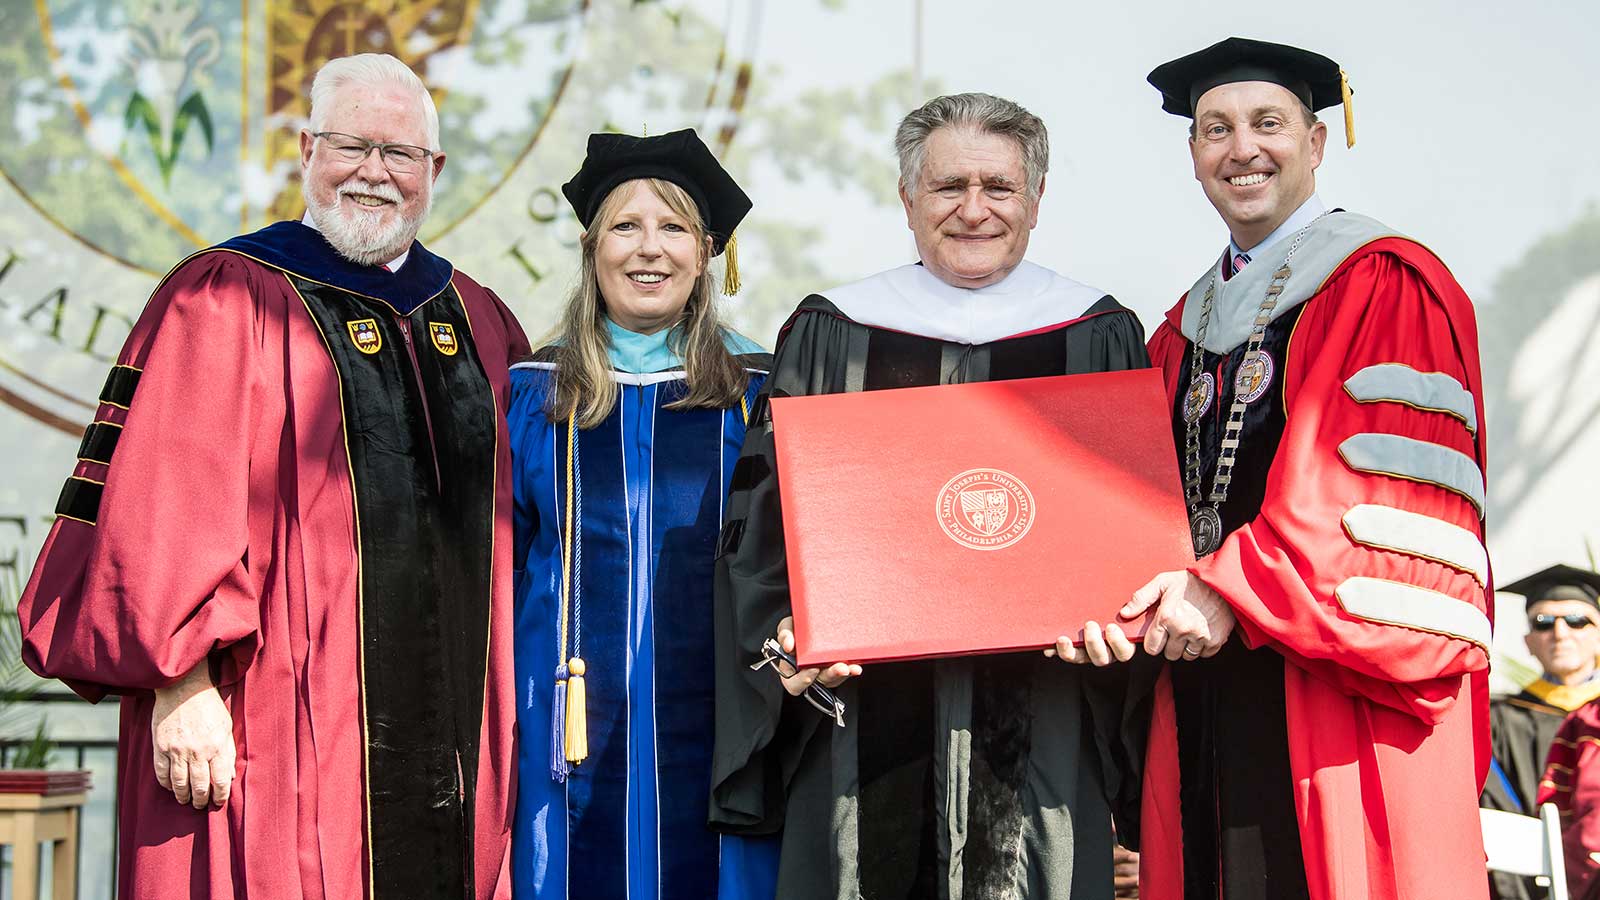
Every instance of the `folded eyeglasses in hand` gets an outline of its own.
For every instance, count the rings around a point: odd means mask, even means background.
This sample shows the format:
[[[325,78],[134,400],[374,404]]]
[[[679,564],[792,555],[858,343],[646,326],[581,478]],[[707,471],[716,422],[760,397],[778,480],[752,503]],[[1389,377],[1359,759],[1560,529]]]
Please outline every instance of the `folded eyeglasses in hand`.
[[[781,678],[792,678],[799,670],[796,658],[784,651],[776,638],[769,638],[762,644],[762,658],[749,667],[753,672],[770,665]],[[805,699],[817,709],[834,720],[837,727],[844,727],[844,715],[845,705],[831,690],[814,680],[807,688],[804,694]]]

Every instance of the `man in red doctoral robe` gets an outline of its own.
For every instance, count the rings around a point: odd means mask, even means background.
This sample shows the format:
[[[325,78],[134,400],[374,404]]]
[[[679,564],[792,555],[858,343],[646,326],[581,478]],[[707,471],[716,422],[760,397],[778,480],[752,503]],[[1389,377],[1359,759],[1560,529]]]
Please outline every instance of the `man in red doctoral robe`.
[[[118,884],[122,898],[508,898],[507,847],[514,754],[510,640],[510,486],[504,408],[509,360],[526,353],[526,339],[500,300],[414,240],[444,161],[433,103],[419,78],[392,56],[363,55],[328,62],[313,82],[311,126],[300,134],[307,217],[236,238],[184,260],[158,287],[111,372],[19,610],[28,666],[91,699],[120,695]]]
[[[1155,333],[1148,348],[1166,377],[1198,560],[1190,570],[1160,574],[1122,612],[1128,618],[1158,607],[1144,647],[1174,660],[1159,689],[1149,751],[1141,833],[1142,894],[1160,899],[1467,900],[1487,895],[1477,800],[1489,759],[1486,680],[1491,604],[1483,536],[1484,448],[1480,377],[1473,307],[1442,262],[1424,247],[1367,217],[1323,207],[1314,190],[1327,132],[1313,111],[1349,100],[1341,69],[1328,58],[1295,48],[1234,38],[1157,68],[1150,76],[1169,112],[1195,119],[1190,142],[1195,174],[1230,231],[1230,248],[1200,276]]]
[[[1592,700],[1569,715],[1561,725],[1550,747],[1536,797],[1536,804],[1554,803],[1560,813],[1566,876],[1570,897],[1574,900],[1594,900],[1600,896],[1600,701]]]

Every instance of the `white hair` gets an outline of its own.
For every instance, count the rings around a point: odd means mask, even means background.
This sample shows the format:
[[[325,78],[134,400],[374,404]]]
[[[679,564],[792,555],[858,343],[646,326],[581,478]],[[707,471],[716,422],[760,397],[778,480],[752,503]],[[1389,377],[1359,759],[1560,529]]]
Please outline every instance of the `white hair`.
[[[964,93],[935,97],[905,116],[898,126],[894,140],[900,168],[901,184],[914,189],[921,180],[927,139],[939,128],[971,128],[981,133],[1003,136],[1015,142],[1022,156],[1026,180],[1026,194],[1033,199],[1039,198],[1049,163],[1049,146],[1047,130],[1042,120],[1015,102],[984,93]]]
[[[390,54],[367,53],[328,60],[317,72],[311,88],[310,128],[312,132],[321,132],[333,97],[341,88],[351,85],[371,87],[395,86],[412,91],[418,97],[424,117],[428,150],[440,151],[438,114],[433,98],[419,77],[407,66]]]

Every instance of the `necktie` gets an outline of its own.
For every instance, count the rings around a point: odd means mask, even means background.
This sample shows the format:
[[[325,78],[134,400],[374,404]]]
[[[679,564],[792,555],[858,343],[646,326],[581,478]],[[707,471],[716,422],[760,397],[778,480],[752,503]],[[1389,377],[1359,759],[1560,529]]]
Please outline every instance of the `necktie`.
[[[1235,275],[1244,269],[1251,261],[1250,255],[1241,252],[1233,257],[1232,264],[1232,270]]]

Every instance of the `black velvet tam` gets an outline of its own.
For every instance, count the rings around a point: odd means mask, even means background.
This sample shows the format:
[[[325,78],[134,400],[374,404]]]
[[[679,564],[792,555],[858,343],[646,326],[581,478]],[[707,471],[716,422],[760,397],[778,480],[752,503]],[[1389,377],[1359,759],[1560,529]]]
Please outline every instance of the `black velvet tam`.
[[[1208,91],[1220,85],[1246,81],[1263,81],[1283,86],[1314,111],[1342,103],[1340,66],[1332,60],[1316,53],[1291,46],[1237,37],[1231,37],[1209,47],[1163,64],[1151,71],[1147,80],[1163,94],[1163,111],[1193,119],[1198,99]]]
[[[1549,600],[1581,600],[1600,607],[1600,573],[1571,566],[1558,564],[1518,580],[1508,585],[1498,586],[1496,590],[1524,595],[1528,604]]]
[[[561,190],[587,229],[607,195],[620,184],[633,179],[659,178],[682,187],[693,199],[713,239],[713,256],[720,254],[735,229],[752,207],[751,201],[692,128],[645,138],[615,133],[596,133],[589,136],[586,157],[579,171]]]

